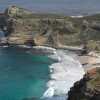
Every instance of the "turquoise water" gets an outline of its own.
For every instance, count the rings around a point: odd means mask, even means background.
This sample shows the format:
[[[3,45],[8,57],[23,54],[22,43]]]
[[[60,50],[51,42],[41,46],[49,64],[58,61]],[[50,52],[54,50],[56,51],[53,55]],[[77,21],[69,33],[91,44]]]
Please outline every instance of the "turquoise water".
[[[24,100],[24,98],[30,98],[34,97],[38,99],[35,100],[39,100],[39,97],[41,97],[46,89],[46,83],[49,79],[49,68],[48,66],[53,63],[48,57],[42,56],[35,56],[28,54],[24,52],[20,49],[16,48],[0,48],[0,100]]]

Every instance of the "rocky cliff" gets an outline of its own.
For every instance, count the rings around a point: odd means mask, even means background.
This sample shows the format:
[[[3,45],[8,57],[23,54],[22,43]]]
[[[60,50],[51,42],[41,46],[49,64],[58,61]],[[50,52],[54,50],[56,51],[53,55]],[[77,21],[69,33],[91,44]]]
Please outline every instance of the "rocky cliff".
[[[32,43],[36,45],[45,45],[55,47],[60,47],[64,45],[77,45],[86,44],[88,48],[93,49],[100,50],[100,14],[90,16],[80,17],[82,18],[76,17],[71,17],[62,15],[48,14],[40,14],[32,13],[31,11],[21,8],[14,6],[8,7],[5,11],[4,15],[1,17],[0,18],[0,27],[6,34],[9,43],[16,44],[25,44],[28,40],[28,44],[30,39],[31,40],[30,44]]]
[[[69,96],[68,100],[100,100],[100,68],[95,68],[91,70],[84,76],[84,78],[80,80],[80,81],[75,83],[74,85],[75,86],[71,88],[68,94]]]

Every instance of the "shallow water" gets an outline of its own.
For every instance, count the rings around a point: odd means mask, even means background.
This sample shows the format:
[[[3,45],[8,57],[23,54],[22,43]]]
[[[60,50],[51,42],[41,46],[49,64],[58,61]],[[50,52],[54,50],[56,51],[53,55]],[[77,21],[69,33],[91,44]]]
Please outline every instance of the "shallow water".
[[[44,56],[38,56],[30,55],[24,52],[17,48],[0,48],[0,100],[23,100],[25,98],[30,98],[34,97],[38,99],[35,100],[38,100],[43,94],[43,92],[47,89],[46,84],[50,77],[49,76],[49,68],[48,66],[52,64],[52,61],[48,58]]]

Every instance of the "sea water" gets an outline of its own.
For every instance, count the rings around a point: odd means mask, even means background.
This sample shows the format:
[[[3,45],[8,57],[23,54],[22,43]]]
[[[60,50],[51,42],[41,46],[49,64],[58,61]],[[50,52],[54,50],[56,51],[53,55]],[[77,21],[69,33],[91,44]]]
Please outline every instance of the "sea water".
[[[74,15],[72,16],[77,15],[85,15],[89,14],[100,13],[100,0],[0,0],[0,11],[2,11],[2,12],[10,5],[15,5],[25,8],[29,9],[34,12],[37,13],[55,13],[59,14]]]
[[[70,89],[76,81],[80,80],[83,76],[84,75],[84,71],[81,65],[77,60],[78,59],[73,59],[76,58],[71,56],[73,55],[69,55],[69,51],[68,53],[63,52],[65,51],[60,51],[56,50],[56,54],[55,52],[54,55],[48,56],[42,56],[34,54],[30,54],[25,51],[24,49],[13,47],[9,47],[7,48],[0,48],[0,100],[43,100],[66,100],[67,98],[67,94]],[[58,61],[56,60],[53,59],[58,59]]]
[[[50,77],[49,74],[49,66],[53,63],[48,57],[44,56],[40,56],[32,55],[28,54],[22,50],[18,48],[12,48],[8,47],[10,48],[0,48],[0,100],[24,100],[24,98],[35,98],[35,100],[40,100],[38,99],[42,96],[46,89],[46,84]]]

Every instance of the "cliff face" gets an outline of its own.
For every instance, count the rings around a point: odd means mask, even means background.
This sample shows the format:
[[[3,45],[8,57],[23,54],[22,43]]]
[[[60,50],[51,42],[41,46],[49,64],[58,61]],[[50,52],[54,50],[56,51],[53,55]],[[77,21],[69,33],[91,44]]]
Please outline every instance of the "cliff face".
[[[100,15],[87,16],[82,18],[74,18],[67,16],[63,16],[51,14],[33,14],[32,12],[22,8],[19,8],[15,6],[12,6],[5,10],[5,11],[4,15],[6,19],[4,27],[5,25],[7,29],[8,30],[5,30],[7,34],[6,36],[9,38],[9,42],[11,43],[18,44],[23,44],[27,42],[27,40],[31,40],[37,45],[46,45],[55,47],[59,47],[65,45],[74,45],[87,44],[88,47],[94,49],[100,50],[100,43],[99,45],[100,39],[100,33],[99,35],[100,29]]]
[[[89,71],[89,73],[85,75],[83,79],[82,79],[78,82],[77,82],[73,85],[75,86],[71,88],[68,94],[69,96],[68,100],[100,100],[100,68],[95,68],[97,69],[91,69],[93,70]]]

